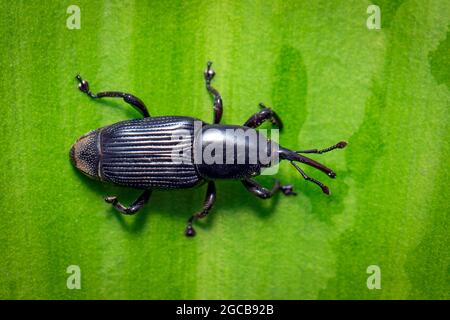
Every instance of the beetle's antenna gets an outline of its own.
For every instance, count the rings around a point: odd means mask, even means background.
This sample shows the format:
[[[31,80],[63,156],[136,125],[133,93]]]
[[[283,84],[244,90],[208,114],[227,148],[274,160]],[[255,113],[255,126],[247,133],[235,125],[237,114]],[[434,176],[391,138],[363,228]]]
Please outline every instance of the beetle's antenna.
[[[316,161],[305,156],[298,154],[294,151],[280,147],[279,151],[279,155],[281,159],[286,159],[292,161],[290,162],[295,161],[299,162],[304,163],[317,169],[323,172],[332,178],[335,178],[336,174],[331,169]]]
[[[299,150],[293,152],[300,153],[311,153],[320,154],[324,153],[337,149],[341,149],[346,147],[347,143],[346,141],[341,141],[336,144],[327,148],[321,149],[317,149]]]
[[[298,153],[314,153],[319,154],[328,152],[336,149],[340,149],[344,148],[348,143],[344,141],[340,141],[340,142],[330,147],[323,149],[319,149],[299,150],[295,151],[280,147],[279,148],[279,153],[280,159],[285,159],[290,161],[290,162],[302,176],[305,180],[310,181],[318,185],[326,195],[330,194],[329,188],[325,185],[319,181],[315,179],[308,176],[294,161],[303,163],[315,168],[327,174],[331,178],[335,178],[336,174],[334,171],[320,163],[303,155]]]
[[[322,190],[325,194],[330,195],[330,192],[328,187],[319,181],[315,179],[310,177],[296,164],[292,161],[289,162],[297,169],[297,170],[302,176],[305,180],[310,181],[318,185]]]

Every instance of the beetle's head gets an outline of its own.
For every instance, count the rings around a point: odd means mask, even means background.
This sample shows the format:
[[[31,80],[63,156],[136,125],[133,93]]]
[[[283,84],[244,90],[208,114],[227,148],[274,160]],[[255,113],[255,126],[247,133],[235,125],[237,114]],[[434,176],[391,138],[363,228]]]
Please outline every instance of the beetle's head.
[[[99,130],[94,130],[82,136],[81,136],[71,148],[70,153],[70,158],[73,165],[79,170],[86,175],[90,177],[95,179],[99,179],[98,169],[99,165],[99,151],[98,147],[99,135]]]

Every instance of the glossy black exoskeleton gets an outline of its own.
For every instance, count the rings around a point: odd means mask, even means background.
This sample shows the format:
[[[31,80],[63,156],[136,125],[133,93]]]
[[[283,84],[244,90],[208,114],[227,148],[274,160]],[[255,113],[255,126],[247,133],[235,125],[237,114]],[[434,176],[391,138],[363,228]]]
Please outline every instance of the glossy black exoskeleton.
[[[120,203],[116,196],[108,196],[104,199],[123,214],[134,214],[147,203],[153,190],[188,188],[207,183],[207,191],[202,210],[189,218],[186,229],[186,235],[194,237],[193,220],[205,217],[215,201],[216,193],[214,179],[239,179],[248,191],[263,199],[271,198],[279,190],[285,195],[295,195],[292,185],[281,185],[277,179],[271,189],[266,189],[251,178],[260,174],[262,169],[275,165],[279,159],[288,159],[305,179],[319,185],[324,193],[329,194],[329,189],[320,182],[308,176],[294,161],[303,163],[316,168],[333,178],[335,174],[332,170],[300,153],[323,153],[339,148],[344,148],[347,143],[342,141],[328,148],[320,150],[316,149],[294,151],[282,147],[254,129],[268,120],[281,130],[282,126],[281,118],[271,109],[260,103],[261,110],[252,116],[241,126],[219,124],[222,116],[222,98],[218,91],[210,85],[215,74],[209,61],[204,74],[206,88],[214,100],[214,115],[213,124],[208,124],[198,119],[184,116],[171,116],[151,117],[144,103],[138,98],[130,94],[116,91],[100,92],[95,94],[90,91],[88,82],[77,76],[80,90],[93,99],[108,97],[121,98],[141,112],[144,118],[124,121],[94,130],[80,137],[70,150],[70,158],[75,167],[88,176],[92,178],[125,186],[145,190],[128,208]],[[202,158],[207,154],[211,155],[212,159]],[[248,155],[257,155],[253,159]],[[224,161],[210,161],[221,159]]]

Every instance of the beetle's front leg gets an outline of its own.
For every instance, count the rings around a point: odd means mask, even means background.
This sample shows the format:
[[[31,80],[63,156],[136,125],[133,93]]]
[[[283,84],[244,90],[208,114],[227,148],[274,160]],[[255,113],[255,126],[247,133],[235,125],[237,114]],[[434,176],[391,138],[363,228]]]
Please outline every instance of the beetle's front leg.
[[[216,89],[211,86],[211,82],[215,75],[215,71],[211,68],[212,62],[209,61],[207,64],[207,67],[204,73],[205,84],[208,91],[213,97],[214,101],[214,112],[213,123],[216,124],[220,123],[223,111],[223,105],[222,98],[220,94]]]
[[[258,183],[250,179],[246,179],[241,181],[242,183],[247,190],[252,193],[258,197],[262,199],[267,199],[272,197],[277,191],[281,191],[285,195],[297,195],[293,190],[293,185],[281,185],[279,180],[275,180],[275,182],[271,189],[271,190],[265,188]]]
[[[80,75],[77,75],[76,78],[79,82],[79,89],[93,99],[106,97],[119,98],[123,98],[123,100],[135,108],[145,117],[151,117],[143,101],[131,94],[117,91],[110,91],[100,92],[95,94],[90,91],[89,84],[87,81],[82,79]]]
[[[204,202],[202,211],[199,212],[193,215],[189,218],[185,232],[186,236],[195,236],[196,233],[192,225],[194,220],[200,219],[203,218],[208,215],[209,211],[212,207],[215,201],[216,197],[216,192],[215,183],[211,180],[208,184],[207,190]]]
[[[262,102],[258,105],[260,106],[262,110],[258,112],[253,115],[245,122],[244,126],[246,126],[252,128],[256,128],[266,121],[271,120],[272,124],[279,128],[280,130],[283,128],[283,124],[281,120],[275,111],[274,111],[270,108],[266,107]]]
[[[148,201],[151,195],[152,191],[153,190],[146,190],[128,207],[125,206],[119,202],[116,196],[109,196],[105,198],[106,203],[111,203],[117,210],[123,214],[128,215],[132,215],[137,213]]]

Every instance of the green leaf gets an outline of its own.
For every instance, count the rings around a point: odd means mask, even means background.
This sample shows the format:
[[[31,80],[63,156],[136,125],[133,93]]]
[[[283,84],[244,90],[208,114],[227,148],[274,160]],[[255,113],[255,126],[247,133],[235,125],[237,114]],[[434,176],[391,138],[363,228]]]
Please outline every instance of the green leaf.
[[[366,29],[368,1],[249,1],[77,1],[81,14],[81,28],[70,30],[66,25],[68,2],[1,1],[0,52],[2,110],[0,138],[0,206],[2,218],[0,225],[0,299],[113,299],[330,299],[449,299],[449,169],[449,87],[450,7],[447,1],[376,1],[381,9],[381,30]],[[219,181],[217,201],[209,217],[196,224],[197,237],[188,240],[183,234],[187,217],[200,209],[206,188],[168,192],[154,192],[146,208],[134,216],[121,216],[102,200],[102,196],[116,194],[127,204],[139,195],[139,191],[102,184],[80,174],[71,166],[67,152],[77,137],[93,129],[140,115],[120,100],[92,101],[78,91],[74,77],[78,73],[90,81],[92,91],[121,90],[132,92],[146,102],[152,115],[187,115],[212,120],[212,102],[204,87],[202,73],[207,60],[212,60],[217,74],[214,84],[224,97],[224,124],[243,124],[261,101],[274,108],[283,120],[286,128],[280,135],[280,144],[293,149],[322,148],[344,139],[350,143],[345,150],[313,156],[338,172],[335,181],[318,172],[305,168],[310,175],[327,183],[333,194],[326,198],[315,185],[305,182],[290,165],[283,163],[277,176],[282,182],[294,184],[298,197],[277,196],[265,202],[247,193],[238,181]],[[66,288],[69,265],[79,265],[81,272],[81,290]],[[367,283],[369,265],[379,265],[381,272],[381,289],[368,290]],[[260,177],[259,181],[269,186],[272,177]]]

